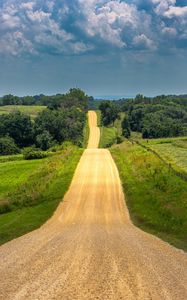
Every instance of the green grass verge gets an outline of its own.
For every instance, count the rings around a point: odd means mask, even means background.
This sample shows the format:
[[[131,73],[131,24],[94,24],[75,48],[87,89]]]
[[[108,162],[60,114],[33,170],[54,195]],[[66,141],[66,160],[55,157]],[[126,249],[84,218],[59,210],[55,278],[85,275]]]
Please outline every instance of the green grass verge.
[[[88,116],[84,127],[83,134],[83,148],[87,148],[89,138],[90,128],[89,130]]]
[[[100,127],[100,139],[99,148],[107,148],[111,146],[116,143],[117,139],[117,129],[114,127]]]
[[[121,125],[123,118],[124,120],[125,115],[126,114],[122,112],[122,113],[119,114],[119,118],[115,120],[117,121],[114,122],[114,126],[117,130],[118,136],[122,136],[122,129]]]
[[[8,201],[8,206],[12,211],[4,213],[0,215],[0,245],[12,239],[20,236],[41,226],[53,213],[61,200],[62,200],[65,193],[68,189],[78,162],[82,154],[83,150],[75,146],[68,147],[68,148],[48,159],[38,161],[43,164],[31,173],[26,182],[24,181],[15,188],[15,187],[7,194],[6,201]]]
[[[96,110],[97,118],[97,124],[100,128],[101,124],[101,111],[100,110]]]
[[[16,105],[9,105],[5,106],[0,106],[0,114],[6,114],[11,113],[17,111],[19,111],[25,114],[30,115],[33,120],[36,116],[37,116],[39,112],[43,111],[46,107],[44,106],[32,106]]]
[[[130,212],[131,218],[134,224],[146,231],[154,234],[158,236],[179,248],[187,250],[187,201],[187,188],[186,181],[175,175],[157,156],[136,144],[132,144],[129,142],[125,142],[120,145],[116,145],[111,148],[111,153],[116,163],[119,170],[120,176],[126,197],[127,204]]]

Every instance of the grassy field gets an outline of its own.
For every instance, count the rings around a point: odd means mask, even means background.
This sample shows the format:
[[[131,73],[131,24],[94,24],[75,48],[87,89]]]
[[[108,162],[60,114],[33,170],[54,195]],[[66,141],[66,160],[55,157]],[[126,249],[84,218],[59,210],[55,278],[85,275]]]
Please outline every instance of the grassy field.
[[[10,155],[4,156],[0,156],[0,163],[8,162],[13,161],[23,160],[23,154],[18,154],[16,155]]]
[[[6,197],[6,193],[10,192],[15,190],[16,187],[23,183],[27,181],[30,174],[36,170],[37,168],[43,164],[43,160],[30,160],[32,161],[24,160],[20,160],[16,161],[11,161],[0,163],[0,179],[1,177],[0,185],[0,204]]]
[[[142,140],[141,143],[142,144],[148,148],[154,151],[169,164],[177,171],[183,173],[187,173],[187,137],[183,137],[181,138],[175,138],[159,139],[147,140],[149,141]]]
[[[106,127],[102,126],[101,128],[100,126],[100,132],[101,134],[100,139],[99,148],[107,148],[111,146],[116,143],[117,137],[117,129],[114,127]]]
[[[27,161],[21,161],[1,163],[0,166],[2,171],[1,176],[1,199],[0,204],[1,208],[0,221],[0,245],[12,239],[22,235],[37,228],[45,222],[53,213],[70,185],[74,172],[83,150],[75,146],[68,146],[68,147],[51,157],[43,160]]]
[[[187,186],[186,181],[177,176],[154,154],[138,145],[126,141],[120,145],[116,145],[111,148],[111,152],[119,170],[120,175],[126,197],[127,204],[130,212],[131,218],[136,225],[146,231],[154,234],[169,242],[177,247],[187,250],[187,200]]]
[[[32,120],[33,119],[37,116],[37,114],[42,111],[47,107],[43,106],[31,106],[15,105],[9,105],[7,106],[0,106],[0,114],[7,114],[12,112],[19,111],[26,114],[31,116]]]

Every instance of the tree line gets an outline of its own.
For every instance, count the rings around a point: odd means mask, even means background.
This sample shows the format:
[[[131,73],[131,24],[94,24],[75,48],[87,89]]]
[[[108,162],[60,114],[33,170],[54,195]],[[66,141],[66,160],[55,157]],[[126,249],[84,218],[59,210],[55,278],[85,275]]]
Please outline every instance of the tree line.
[[[113,124],[116,119],[119,118],[120,112],[124,112],[125,116],[121,122],[123,135],[127,138],[129,138],[131,134],[131,131],[140,132],[143,138],[151,138],[174,137],[187,135],[187,96],[182,95],[180,96],[167,96],[163,95],[152,98],[141,95],[137,95],[134,99],[123,99],[116,101],[102,101],[99,107],[101,111],[102,121],[104,126],[109,126],[107,125]]]
[[[88,104],[89,98],[81,89],[72,89],[60,99],[61,100],[48,103],[48,108],[38,114],[38,115],[34,121],[31,120],[30,116],[24,114],[18,111],[13,113],[0,115],[0,155],[6,155],[19,153],[21,149],[25,147],[34,146],[42,150],[46,150],[55,145],[63,143],[65,141],[70,141],[80,146],[82,145],[83,137],[83,130],[86,120],[86,112],[88,109]]]
[[[69,103],[71,103],[71,106],[80,107],[86,110],[88,106],[88,102],[92,102],[93,98],[86,95],[86,98],[85,96],[85,92],[78,88],[71,88],[68,93],[62,94],[58,94],[50,96],[42,94],[33,96],[27,96],[19,97],[15,95],[9,94],[2,97],[0,97],[0,106],[11,105],[26,105],[30,106],[35,105],[42,106],[46,106],[50,108],[58,108],[62,107],[67,108],[69,107]],[[80,102],[79,98],[83,100]]]

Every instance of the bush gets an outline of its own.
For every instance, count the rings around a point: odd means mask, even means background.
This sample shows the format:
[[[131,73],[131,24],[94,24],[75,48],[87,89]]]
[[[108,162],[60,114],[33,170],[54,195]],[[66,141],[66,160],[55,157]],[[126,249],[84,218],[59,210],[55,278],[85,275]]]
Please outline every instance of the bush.
[[[9,155],[16,154],[20,152],[19,148],[17,147],[13,139],[12,138],[7,136],[8,137],[1,137],[0,140],[0,155]]]
[[[48,149],[54,145],[54,141],[52,137],[49,132],[45,130],[44,132],[38,135],[37,134],[36,140],[36,144],[40,149],[44,150],[44,151]]]
[[[48,155],[48,153],[40,150],[33,147],[28,148],[24,149],[23,154],[24,159],[29,160],[39,159],[46,158]]]
[[[116,143],[119,144],[120,144],[124,141],[123,137],[118,135],[116,139]]]

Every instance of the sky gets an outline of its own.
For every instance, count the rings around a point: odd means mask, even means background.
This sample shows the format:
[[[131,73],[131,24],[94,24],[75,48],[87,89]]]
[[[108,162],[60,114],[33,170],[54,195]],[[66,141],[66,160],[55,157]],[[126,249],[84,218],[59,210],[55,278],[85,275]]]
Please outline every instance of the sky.
[[[90,95],[101,97],[106,95],[115,96],[131,96],[141,93],[145,95],[172,94],[178,94],[187,93],[187,0],[77,0],[0,0],[0,95],[11,93],[19,95],[50,94],[62,93],[73,87],[79,87],[83,89]]]

